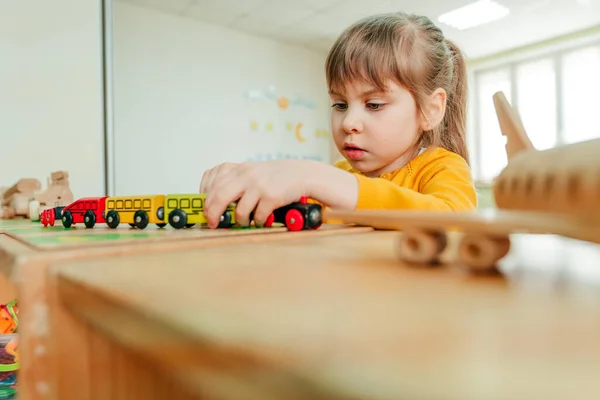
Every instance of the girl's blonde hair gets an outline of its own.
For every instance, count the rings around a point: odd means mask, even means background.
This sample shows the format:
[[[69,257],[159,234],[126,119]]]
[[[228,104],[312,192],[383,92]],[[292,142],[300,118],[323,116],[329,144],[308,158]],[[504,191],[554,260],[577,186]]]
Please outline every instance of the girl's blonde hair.
[[[454,43],[445,38],[441,30],[427,17],[399,12],[366,17],[347,28],[336,41],[329,52],[326,62],[326,77],[329,90],[344,93],[344,84],[355,79],[363,79],[381,90],[385,90],[386,80],[391,79],[411,92],[420,112],[423,112],[424,98],[438,88],[443,88],[447,93],[446,111],[442,123],[432,130],[423,132],[420,144],[424,146],[439,146],[460,155],[468,162],[469,156],[465,138],[467,109],[467,77],[465,61],[461,51]]]

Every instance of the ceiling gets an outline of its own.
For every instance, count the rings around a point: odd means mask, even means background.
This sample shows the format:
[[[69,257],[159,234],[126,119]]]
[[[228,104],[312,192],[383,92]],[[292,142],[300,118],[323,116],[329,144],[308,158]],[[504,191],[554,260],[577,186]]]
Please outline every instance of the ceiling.
[[[470,3],[470,0],[314,0],[117,0],[156,9],[164,12],[200,20],[253,34],[303,46],[322,53],[327,52],[334,40],[346,26],[365,15],[381,12],[404,11],[426,15],[440,26],[448,38],[455,40],[464,50],[469,59],[478,58],[576,31],[600,24],[600,0],[496,0],[510,9],[510,15],[504,19],[463,31],[459,31],[436,21],[440,14]]]

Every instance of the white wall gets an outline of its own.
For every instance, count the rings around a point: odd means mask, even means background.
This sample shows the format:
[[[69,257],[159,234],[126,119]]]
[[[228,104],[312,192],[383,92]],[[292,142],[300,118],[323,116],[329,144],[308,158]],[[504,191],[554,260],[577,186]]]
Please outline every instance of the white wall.
[[[193,20],[166,14],[132,5],[114,2],[114,105],[115,195],[142,193],[196,192],[204,170],[222,162],[286,156],[319,158],[326,162],[331,159],[330,136],[317,136],[316,132],[329,131],[329,105],[324,73],[325,55]],[[275,98],[286,96],[292,101],[297,98],[317,102],[314,109],[292,103],[286,110],[279,107]],[[293,131],[298,123],[302,123],[301,134],[307,140],[299,143]],[[251,128],[253,120],[256,124],[256,131]]]
[[[40,179],[45,188],[46,179],[52,171],[66,170],[70,173],[71,186],[75,197],[104,195],[103,105],[102,88],[101,27],[101,1],[55,0],[46,2],[3,1],[0,20],[0,186],[10,186],[21,178],[30,177]]]

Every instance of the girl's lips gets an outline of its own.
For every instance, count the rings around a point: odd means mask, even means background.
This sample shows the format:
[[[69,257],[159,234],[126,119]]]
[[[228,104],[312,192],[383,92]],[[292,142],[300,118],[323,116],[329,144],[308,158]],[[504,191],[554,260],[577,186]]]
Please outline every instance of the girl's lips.
[[[349,159],[355,160],[359,160],[364,156],[365,152],[363,149],[357,147],[351,146],[345,146],[344,150]]]

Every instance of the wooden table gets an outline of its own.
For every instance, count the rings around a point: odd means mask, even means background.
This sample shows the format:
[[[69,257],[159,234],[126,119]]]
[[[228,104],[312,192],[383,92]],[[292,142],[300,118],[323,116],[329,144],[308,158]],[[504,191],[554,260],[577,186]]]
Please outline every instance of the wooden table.
[[[67,338],[67,342],[71,343],[72,334],[67,327],[73,322],[69,315],[63,315],[57,304],[54,276],[48,273],[50,266],[72,261],[79,261],[84,265],[95,260],[100,260],[112,257],[118,258],[128,254],[159,254],[163,252],[176,252],[213,246],[225,246],[240,243],[279,241],[308,236],[317,237],[372,231],[372,228],[335,225],[325,225],[317,231],[289,232],[281,227],[251,230],[213,230],[196,228],[181,230],[175,230],[169,227],[161,229],[150,226],[143,231],[124,226],[114,230],[104,227],[89,229],[82,227],[67,229],[61,226],[44,228],[41,224],[32,223],[26,220],[0,220],[0,283],[1,297],[7,302],[18,296],[19,304],[19,328],[21,368],[19,372],[19,400],[42,399],[65,399],[57,395],[57,383],[59,372],[54,364],[61,356],[55,344]],[[54,313],[63,318],[61,323],[62,333],[56,340],[58,332],[51,326]],[[143,277],[144,264],[134,262],[129,267],[137,267],[139,276]],[[75,397],[80,400],[87,397]],[[66,377],[71,383],[73,379]]]
[[[398,263],[394,248],[400,233],[380,231],[350,235],[306,236],[283,241],[257,242],[105,257],[52,263],[51,273],[56,280],[57,311],[52,313],[52,327],[63,339],[55,343],[59,357],[54,364],[60,375],[58,389],[60,399],[280,399],[503,399],[599,399],[600,391],[600,247],[550,235],[513,235],[513,249],[500,265],[503,275],[469,276],[456,266],[422,269]]]

